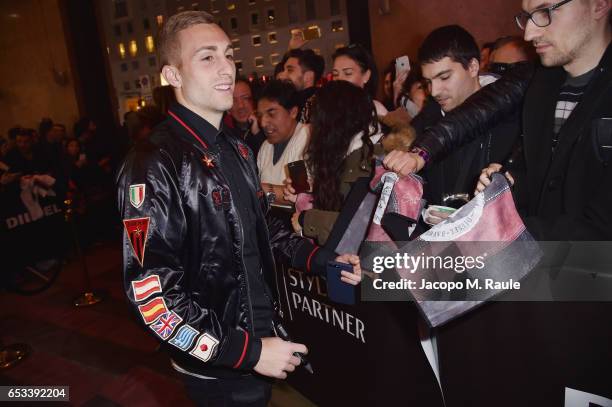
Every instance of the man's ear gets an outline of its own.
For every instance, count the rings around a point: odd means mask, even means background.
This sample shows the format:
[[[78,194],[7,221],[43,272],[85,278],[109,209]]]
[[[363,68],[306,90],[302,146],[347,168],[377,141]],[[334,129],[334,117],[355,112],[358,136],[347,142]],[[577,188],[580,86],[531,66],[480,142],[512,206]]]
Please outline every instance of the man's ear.
[[[295,106],[290,109],[290,116],[293,120],[297,120],[298,115],[299,111],[299,107],[297,106]]]
[[[592,11],[594,15],[597,20],[603,18],[610,19],[609,15],[612,4],[612,0],[594,0],[592,3]]]
[[[478,77],[479,73],[480,65],[479,61],[475,58],[472,58],[469,63],[468,68],[469,73],[472,78]]]
[[[304,80],[303,79],[304,84],[304,88],[312,87],[316,85],[315,82],[315,76],[314,72],[309,70],[310,71],[305,71],[303,76]]]
[[[171,65],[164,65],[162,69],[162,74],[167,82],[174,88],[180,88],[182,85],[182,79],[180,73],[176,67]]]

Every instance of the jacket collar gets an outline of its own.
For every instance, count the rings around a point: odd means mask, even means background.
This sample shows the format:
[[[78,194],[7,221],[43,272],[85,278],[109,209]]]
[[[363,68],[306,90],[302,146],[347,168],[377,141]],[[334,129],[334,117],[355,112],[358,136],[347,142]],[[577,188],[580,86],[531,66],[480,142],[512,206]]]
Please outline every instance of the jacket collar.
[[[168,110],[172,113],[189,128],[206,144],[205,148],[214,152],[217,151],[216,142],[218,137],[225,130],[225,125],[223,119],[221,122],[219,131],[212,124],[202,117],[186,107],[178,103],[174,103]],[[178,133],[190,142],[195,144],[200,147],[204,147],[198,141],[189,131],[187,128],[169,113],[170,121],[182,130]]]

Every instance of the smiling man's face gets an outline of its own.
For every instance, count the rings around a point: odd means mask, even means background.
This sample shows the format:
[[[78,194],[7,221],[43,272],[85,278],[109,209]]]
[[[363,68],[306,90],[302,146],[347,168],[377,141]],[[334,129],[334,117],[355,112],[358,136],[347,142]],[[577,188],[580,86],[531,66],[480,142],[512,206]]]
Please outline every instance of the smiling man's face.
[[[179,32],[178,37],[180,44],[180,63],[177,67],[180,79],[179,87],[182,98],[189,106],[195,108],[199,113],[217,115],[231,109],[233,102],[233,97],[235,73],[235,67],[233,57],[233,50],[229,39],[220,27],[214,24],[197,24]]]

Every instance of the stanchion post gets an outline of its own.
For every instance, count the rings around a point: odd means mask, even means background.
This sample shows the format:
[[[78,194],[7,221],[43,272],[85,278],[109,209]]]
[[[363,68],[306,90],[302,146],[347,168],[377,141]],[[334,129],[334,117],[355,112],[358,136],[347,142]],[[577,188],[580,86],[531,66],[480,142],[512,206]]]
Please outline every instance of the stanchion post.
[[[65,202],[66,209],[65,216],[66,221],[70,224],[70,227],[76,255],[80,259],[85,287],[85,292],[73,300],[73,304],[77,307],[90,306],[98,303],[102,301],[102,297],[99,292],[95,292],[91,287],[91,280],[90,278],[86,260],[78,238],[78,234],[74,220],[74,215],[72,205],[72,200],[68,199]]]
[[[0,342],[0,370],[7,369],[17,364],[29,355],[31,348],[27,345],[22,343],[18,343],[5,346]]]

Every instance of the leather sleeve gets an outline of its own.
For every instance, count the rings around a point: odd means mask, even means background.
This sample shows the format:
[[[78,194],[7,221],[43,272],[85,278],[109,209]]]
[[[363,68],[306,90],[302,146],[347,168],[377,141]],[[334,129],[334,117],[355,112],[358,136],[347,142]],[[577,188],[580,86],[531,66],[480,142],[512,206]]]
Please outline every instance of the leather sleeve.
[[[440,155],[445,155],[470,142],[483,133],[500,122],[506,117],[521,108],[523,99],[534,72],[534,65],[527,64],[522,66],[518,66],[496,82],[486,86],[471,96],[462,104],[450,112],[434,126],[425,129],[415,142],[415,146],[428,151],[433,160]]]
[[[332,251],[324,248],[317,245],[309,239],[298,235],[293,232],[291,225],[287,225],[284,220],[274,216],[269,213],[267,217],[268,228],[270,236],[270,241],[276,258],[287,263],[293,268],[314,274],[325,274],[327,262],[334,259],[337,255]]]
[[[163,150],[150,145],[131,152],[118,172],[118,207],[124,223],[123,252],[123,275],[125,291],[131,306],[153,336],[185,353],[185,357],[193,357],[195,361],[240,369],[252,368],[259,358],[261,347],[258,339],[250,338],[247,332],[224,325],[213,309],[204,308],[192,298],[188,286],[190,279],[184,268],[183,253],[188,245],[188,217],[184,210],[177,169],[182,167]]]

